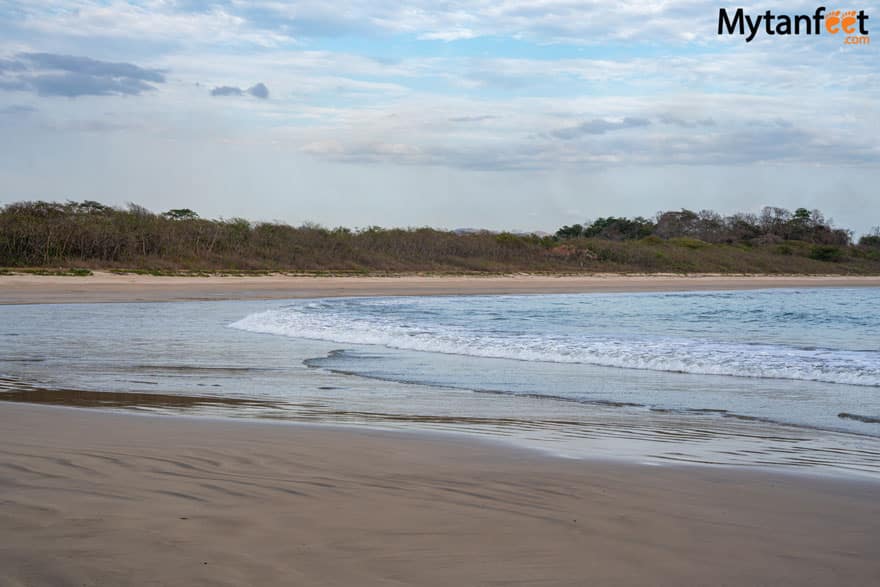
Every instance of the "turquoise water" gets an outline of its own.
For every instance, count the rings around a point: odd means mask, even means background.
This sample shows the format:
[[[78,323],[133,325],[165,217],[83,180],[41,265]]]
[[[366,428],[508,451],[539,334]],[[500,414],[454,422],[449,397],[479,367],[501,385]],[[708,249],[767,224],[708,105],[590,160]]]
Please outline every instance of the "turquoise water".
[[[363,376],[484,391],[531,394],[587,402],[625,402],[657,409],[723,410],[733,414],[825,428],[880,433],[880,426],[865,426],[866,422],[838,416],[842,413],[865,419],[880,416],[880,292],[875,289],[832,290],[828,289],[732,292],[352,299],[303,301],[248,316],[231,326],[243,330],[354,345],[352,350],[344,350],[311,364]]]
[[[880,289],[866,288],[731,292],[373,298],[274,301],[0,306],[0,391],[31,401],[92,405],[165,413],[264,418],[390,428],[425,429],[483,435],[568,456],[801,468],[880,475],[880,318],[876,310]],[[60,392],[40,396],[37,390]]]

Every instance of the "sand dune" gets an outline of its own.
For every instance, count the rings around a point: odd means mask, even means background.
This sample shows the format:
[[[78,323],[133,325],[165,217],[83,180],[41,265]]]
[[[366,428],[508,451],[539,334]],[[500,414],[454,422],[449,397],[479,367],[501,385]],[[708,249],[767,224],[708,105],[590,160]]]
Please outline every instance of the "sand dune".
[[[316,277],[275,275],[239,277],[232,276],[188,277],[171,277],[140,275],[120,275],[98,271],[91,277],[19,275],[0,276],[0,304],[210,300],[233,299],[271,299],[352,296],[552,293],[727,290],[790,287],[880,287],[880,276],[822,276],[628,275],[605,274],[578,276],[542,276],[538,275],[484,276]]]
[[[138,416],[3,403],[0,416],[0,585],[585,585],[863,585],[880,583],[880,506],[875,485],[705,468],[658,468],[585,461],[565,461],[459,438],[274,424]]]

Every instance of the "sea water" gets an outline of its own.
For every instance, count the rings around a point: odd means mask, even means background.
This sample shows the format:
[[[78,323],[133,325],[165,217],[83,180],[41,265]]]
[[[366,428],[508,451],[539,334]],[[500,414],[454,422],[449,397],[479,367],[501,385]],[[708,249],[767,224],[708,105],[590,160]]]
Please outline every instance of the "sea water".
[[[877,289],[815,290],[517,296],[331,299],[299,302],[250,315],[230,325],[242,330],[338,343],[351,348],[311,364],[370,377],[484,391],[527,394],[579,401],[640,404],[656,409],[715,410],[795,424],[880,433],[880,426],[859,425],[880,415],[880,293]]]
[[[109,394],[107,405],[144,410],[455,431],[483,434],[576,457],[591,456],[757,465],[790,465],[880,472],[880,289],[853,289],[790,289],[725,292],[355,298],[253,302],[37,305],[0,307],[0,375],[5,389],[87,391]]]

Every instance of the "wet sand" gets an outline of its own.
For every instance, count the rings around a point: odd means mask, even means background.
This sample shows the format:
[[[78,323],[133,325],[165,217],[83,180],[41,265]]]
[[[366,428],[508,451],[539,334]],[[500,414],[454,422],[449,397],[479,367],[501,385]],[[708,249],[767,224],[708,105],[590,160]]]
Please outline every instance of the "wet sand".
[[[103,272],[88,277],[20,275],[0,276],[0,304],[51,303],[184,301],[191,300],[274,299],[352,296],[560,293],[678,291],[728,290],[791,287],[880,287],[880,276],[823,276],[629,275],[603,274],[579,276],[549,276],[535,275],[489,276],[322,277],[277,275],[257,276],[213,276],[201,277],[179,276],[120,275]]]
[[[477,585],[500,584],[559,585],[863,585],[880,583],[880,507],[877,484],[764,474],[736,469],[655,467],[557,459],[460,437],[293,425],[131,415],[9,403],[0,407],[0,585]]]
[[[545,402],[532,403],[516,412],[487,413],[473,410],[475,404],[463,405],[453,413],[418,409],[411,405],[397,410],[390,406],[364,404],[348,409],[313,398],[293,402],[282,398],[249,398],[211,394],[188,395],[154,392],[100,391],[43,387],[0,375],[0,410],[5,402],[36,405],[113,410],[120,413],[239,419],[272,423],[316,424],[429,433],[455,433],[479,440],[501,441],[508,447],[525,447],[565,458],[569,457],[655,465],[709,465],[803,474],[822,477],[867,480],[880,484],[880,442],[875,438],[785,425],[716,410],[676,411],[652,409],[647,413],[617,412],[627,407],[626,403],[598,401],[590,406],[588,412],[545,411]],[[694,419],[697,414],[709,419]]]

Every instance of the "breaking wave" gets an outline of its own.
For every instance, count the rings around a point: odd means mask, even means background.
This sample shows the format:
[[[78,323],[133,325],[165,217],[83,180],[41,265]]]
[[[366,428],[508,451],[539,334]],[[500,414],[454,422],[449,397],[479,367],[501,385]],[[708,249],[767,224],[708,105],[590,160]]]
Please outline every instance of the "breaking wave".
[[[530,323],[527,303],[540,304],[535,298],[526,302],[508,297],[513,319],[505,320],[503,306],[490,313],[470,312],[468,307],[457,308],[453,298],[432,305],[423,301],[344,299],[311,301],[249,315],[230,326],[246,331],[347,344],[381,345],[388,348],[489,358],[562,363],[578,363],[609,367],[724,376],[786,379],[866,386],[880,386],[880,352],[869,350],[843,350],[779,344],[716,340],[708,338],[626,332],[622,334],[549,327],[542,321],[540,311]],[[556,321],[565,319],[556,314]]]

